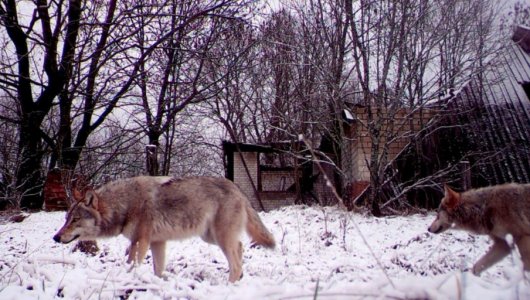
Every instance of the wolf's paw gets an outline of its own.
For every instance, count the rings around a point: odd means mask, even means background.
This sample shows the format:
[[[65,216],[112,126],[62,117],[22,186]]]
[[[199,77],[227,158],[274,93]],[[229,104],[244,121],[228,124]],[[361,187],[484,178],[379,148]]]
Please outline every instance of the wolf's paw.
[[[135,256],[136,252],[132,253],[134,252],[129,252],[128,255],[127,260],[127,264],[131,264],[132,262],[134,265],[137,261],[136,254]]]
[[[167,273],[165,272],[161,273],[163,274],[157,275],[156,276],[165,281],[168,281],[169,277]]]
[[[480,276],[481,272],[482,272],[481,268],[480,268],[476,266],[472,266],[474,267],[471,269],[472,274],[476,276]]]
[[[132,272],[137,266],[138,265],[134,262],[130,263],[128,259],[127,264],[130,265],[127,270],[128,273]]]

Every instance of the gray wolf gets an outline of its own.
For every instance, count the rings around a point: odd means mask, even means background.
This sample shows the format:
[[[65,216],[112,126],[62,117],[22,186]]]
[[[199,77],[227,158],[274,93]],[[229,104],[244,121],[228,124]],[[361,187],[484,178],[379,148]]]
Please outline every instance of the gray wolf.
[[[505,238],[510,234],[521,255],[525,271],[530,271],[530,184],[517,184],[511,183],[470,190],[462,193],[455,192],[445,185],[445,193],[440,205],[436,218],[427,230],[432,233],[440,233],[452,227],[468,231],[477,234],[488,235],[494,243],[487,253],[476,262],[472,269],[472,273],[477,275],[502,259],[510,253],[512,249]]]
[[[199,235],[204,241],[219,246],[228,260],[229,268],[229,281],[233,282],[242,278],[242,255],[243,251],[240,235],[245,228],[255,244],[270,248],[275,248],[274,238],[264,225],[256,212],[251,206],[247,198],[234,183],[224,178],[202,177],[181,178],[140,176],[111,182],[94,190],[90,189],[82,193],[74,189],[73,194],[75,201],[66,214],[66,222],[53,238],[56,242],[69,243],[75,240],[91,240],[116,236],[122,234],[131,241],[127,263],[141,264],[150,246],[153,258],[154,273],[160,277],[165,267],[165,248],[167,240],[179,240]]]

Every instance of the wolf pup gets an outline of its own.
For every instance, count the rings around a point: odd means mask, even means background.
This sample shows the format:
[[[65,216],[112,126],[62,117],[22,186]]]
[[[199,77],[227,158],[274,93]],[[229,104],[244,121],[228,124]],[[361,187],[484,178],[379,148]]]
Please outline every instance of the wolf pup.
[[[455,192],[445,185],[445,194],[441,202],[436,219],[427,230],[432,233],[440,233],[452,227],[469,231],[473,233],[489,235],[494,243],[487,253],[476,262],[472,269],[473,274],[478,275],[509,254],[512,250],[505,239],[508,234],[512,235],[514,241],[520,251],[525,271],[530,271],[530,184],[506,184],[470,190],[462,193]]]
[[[247,198],[234,183],[224,178],[198,177],[177,179],[169,177],[157,177],[141,176],[111,182],[94,190],[87,190],[82,194],[74,188],[73,195],[76,201],[66,214],[66,222],[53,238],[56,242],[69,243],[75,240],[91,240],[115,236],[122,234],[131,241],[127,262],[137,264],[142,262],[150,246],[153,258],[154,273],[160,277],[165,267],[165,249],[167,240],[179,240],[198,235],[205,241],[219,246],[228,260],[229,268],[229,281],[234,282],[242,278],[242,245],[239,234],[245,229],[252,239],[252,243],[269,248],[275,248],[274,238],[264,225],[256,212],[251,206]]]

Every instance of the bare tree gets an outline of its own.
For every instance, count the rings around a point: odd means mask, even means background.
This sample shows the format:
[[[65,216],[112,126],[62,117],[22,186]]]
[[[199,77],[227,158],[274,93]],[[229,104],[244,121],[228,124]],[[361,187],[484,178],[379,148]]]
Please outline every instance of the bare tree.
[[[2,52],[0,79],[2,96],[16,99],[17,117],[2,115],[3,120],[8,120],[19,127],[19,149],[21,156],[17,174],[17,190],[23,193],[21,206],[27,208],[39,208],[42,204],[40,192],[42,181],[43,162],[48,152],[52,153],[48,166],[73,171],[78,164],[91,135],[113,114],[125,116],[131,113],[123,100],[134,96],[134,87],[138,86],[139,75],[145,77],[151,67],[167,66],[160,88],[158,113],[149,125],[148,136],[158,136],[172,126],[175,114],[189,103],[196,100],[204,87],[198,85],[202,67],[199,59],[187,60],[199,57],[206,51],[220,19],[236,17],[238,11],[244,11],[243,2],[233,3],[229,1],[182,3],[175,1],[140,1],[136,3],[112,1],[107,3],[99,1],[19,2],[7,0],[0,3],[0,22],[8,36],[1,34]],[[156,28],[157,32],[150,32],[146,39],[140,42],[134,38],[150,28]],[[164,50],[168,59],[159,61]],[[185,75],[181,70],[191,70]],[[142,26],[138,26],[138,20],[142,20]]]
[[[490,55],[497,50],[491,40],[495,9],[489,1],[441,1],[407,0],[403,1],[331,0],[286,1],[282,9],[251,21],[257,11],[252,1],[178,1],[174,0],[94,1],[51,1],[19,2],[4,0],[0,2],[0,88],[2,129],[8,139],[7,128],[19,128],[16,151],[1,152],[11,161],[2,168],[18,165],[15,189],[24,193],[22,205],[29,208],[39,207],[43,162],[71,171],[80,168],[91,176],[138,173],[139,144],[148,143],[154,151],[148,166],[148,174],[168,174],[172,169],[185,173],[192,172],[190,165],[175,163],[177,155],[203,157],[197,150],[214,145],[201,132],[205,110],[226,129],[225,135],[236,142],[269,142],[291,140],[294,146],[300,133],[308,137],[312,144],[331,155],[329,161],[346,182],[353,181],[350,145],[358,139],[344,122],[343,113],[361,106],[367,117],[356,120],[361,129],[368,133],[369,148],[364,157],[369,168],[371,192],[370,205],[374,214],[379,214],[381,186],[388,180],[385,170],[393,157],[389,149],[395,141],[405,137],[414,142],[417,127],[414,121],[433,102],[449,95],[464,82],[487,67]],[[1,180],[6,183],[12,175],[6,171]],[[200,164],[200,172],[206,172],[210,164]],[[527,10],[520,8],[517,15],[524,15]],[[191,158],[191,162],[206,160]]]
[[[17,132],[17,112],[12,108],[16,106],[15,100],[7,96],[5,97],[0,97],[0,139],[3,143],[0,143],[0,210],[8,208],[17,207],[19,201],[18,201],[15,188],[16,186],[16,168],[19,163],[19,156],[17,152],[17,145],[18,141]]]
[[[362,92],[361,102],[367,109],[367,119],[365,124],[371,140],[371,148],[368,160],[370,175],[371,196],[370,200],[373,214],[379,214],[378,195],[382,183],[386,180],[384,172],[389,160],[389,146],[403,132],[401,124],[389,121],[394,119],[398,112],[404,108],[413,113],[421,109],[426,103],[447,91],[459,86],[471,75],[481,71],[485,67],[480,62],[497,50],[488,41],[491,37],[494,7],[489,2],[477,1],[466,2],[454,1],[441,1],[435,3],[411,0],[398,2],[388,1],[374,2],[362,0],[356,10],[352,1],[345,1],[345,8],[350,19],[350,36],[353,42],[353,56],[355,67],[355,74]]]
[[[234,142],[260,142],[264,137],[263,110],[264,102],[260,97],[263,88],[262,81],[258,81],[260,69],[259,56],[259,41],[253,27],[246,22],[234,19],[229,26],[221,33],[222,38],[215,48],[211,51],[210,58],[204,67],[208,69],[208,79],[215,91],[212,101],[205,103],[206,116],[221,123],[226,132],[224,138],[228,138]]]
[[[10,39],[8,49],[14,49],[15,55],[11,55],[5,51],[1,53],[5,56],[1,59],[4,65],[17,66],[9,69],[14,72],[1,73],[3,91],[16,97],[20,109],[18,118],[19,126],[19,143],[18,148],[21,154],[21,161],[17,171],[17,190],[23,193],[20,205],[24,208],[34,209],[42,207],[42,200],[40,196],[40,189],[42,184],[41,163],[43,155],[43,148],[42,144],[43,132],[41,126],[46,116],[54,104],[54,100],[59,94],[72,76],[71,71],[79,32],[82,1],[78,0],[62,1],[49,3],[45,0],[34,1],[34,7],[23,7],[13,0],[5,0],[0,3],[0,24],[5,30]],[[31,17],[24,15],[25,12],[32,12]],[[20,12],[23,8],[24,13]]]
[[[302,62],[298,65],[299,73],[304,79],[297,90],[301,91],[300,98],[304,106],[305,117],[307,124],[303,131],[304,135],[312,137],[312,144],[317,146],[329,156],[326,162],[334,167],[335,175],[340,177],[336,184],[352,181],[350,172],[342,172],[349,169],[348,146],[351,142],[344,126],[344,112],[352,95],[351,68],[351,62],[349,55],[351,48],[351,41],[348,37],[349,21],[343,8],[338,1],[328,1],[317,0],[307,1],[306,5],[295,4],[294,9],[301,20],[301,32],[302,46],[299,50],[302,54]],[[344,192],[343,186],[336,186],[339,191]]]
[[[152,14],[153,6],[148,6],[142,0],[137,3],[143,10],[139,16],[138,21],[134,26],[138,28],[135,37],[138,42],[140,54],[144,51],[146,43],[154,37],[160,36],[169,29],[172,33],[167,39],[154,50],[152,55],[140,65],[140,76],[135,82],[140,94],[141,104],[141,112],[146,120],[140,123],[148,139],[147,167],[149,175],[167,174],[171,165],[172,149],[176,138],[175,129],[178,125],[177,114],[181,112],[189,105],[210,99],[212,84],[204,79],[209,76],[205,69],[205,62],[211,58],[210,53],[221,37],[220,33],[225,29],[227,21],[234,19],[242,18],[247,6],[248,1],[211,1],[206,3],[202,1],[181,2],[181,1],[165,1],[163,7],[164,15],[157,19],[157,24],[147,24],[144,17]],[[162,164],[163,170],[159,170],[158,152],[160,148],[162,135],[166,137]]]
[[[412,0],[408,1],[319,1],[289,2],[280,11],[272,13],[260,26],[259,45],[255,59],[259,61],[259,69],[247,64],[246,74],[259,79],[263,89],[254,88],[252,93],[242,93],[232,85],[230,102],[226,101],[218,110],[233,118],[231,127],[239,128],[245,138],[252,128],[266,128],[251,141],[275,141],[289,139],[295,140],[300,132],[311,138],[312,144],[331,154],[331,161],[346,182],[358,180],[352,173],[351,150],[347,146],[361,139],[344,126],[343,113],[355,105],[363,107],[367,117],[358,116],[359,131],[368,132],[369,148],[363,156],[369,169],[371,191],[370,204],[373,214],[379,214],[379,198],[382,186],[388,179],[385,170],[395,154],[390,152],[391,145],[404,138],[413,141],[418,129],[428,124],[428,119],[421,116],[426,105],[447,96],[451,90],[462,85],[469,77],[485,69],[487,58],[498,51],[492,42],[494,7],[489,2],[475,1],[463,3],[448,0],[439,3]],[[231,103],[260,109],[252,113],[261,117],[261,123],[246,119],[242,109]],[[260,101],[241,100],[241,95],[251,95]],[[233,79],[230,83],[237,82],[241,87],[243,80]],[[415,123],[419,115],[421,127]],[[247,80],[246,87],[254,86]]]

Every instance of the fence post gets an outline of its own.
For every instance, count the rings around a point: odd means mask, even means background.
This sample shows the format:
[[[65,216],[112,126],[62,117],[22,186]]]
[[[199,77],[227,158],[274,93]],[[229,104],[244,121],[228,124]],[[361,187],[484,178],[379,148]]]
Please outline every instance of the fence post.
[[[146,168],[147,172],[150,176],[154,176],[158,175],[158,164],[157,147],[158,146],[154,145],[149,144],[151,145],[146,145]]]

